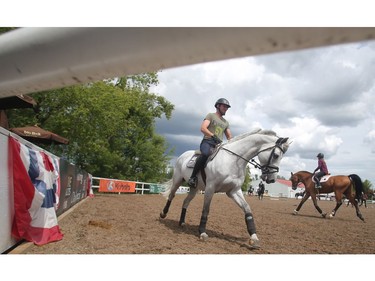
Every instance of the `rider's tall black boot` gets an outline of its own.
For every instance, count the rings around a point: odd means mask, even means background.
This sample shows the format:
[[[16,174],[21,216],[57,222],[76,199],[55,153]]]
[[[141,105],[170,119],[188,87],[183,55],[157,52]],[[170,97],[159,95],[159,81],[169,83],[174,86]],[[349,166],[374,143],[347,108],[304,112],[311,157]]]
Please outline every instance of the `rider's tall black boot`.
[[[206,161],[206,157],[202,155],[201,155],[197,158],[196,162],[195,167],[194,165],[193,171],[189,180],[188,181],[188,186],[191,188],[196,188],[198,181],[197,176],[198,172],[202,169]]]
[[[314,177],[315,183],[316,183],[316,187],[317,189],[321,188],[320,179],[316,177]]]

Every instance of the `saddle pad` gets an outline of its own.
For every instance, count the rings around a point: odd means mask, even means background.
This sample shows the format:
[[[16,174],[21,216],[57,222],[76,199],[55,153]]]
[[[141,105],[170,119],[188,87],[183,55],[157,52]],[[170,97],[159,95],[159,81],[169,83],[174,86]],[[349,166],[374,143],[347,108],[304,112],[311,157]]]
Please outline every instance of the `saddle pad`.
[[[188,160],[187,167],[190,168],[194,168],[196,161],[197,157],[202,153],[198,150],[195,151],[195,152],[189,161]]]
[[[329,174],[324,176],[320,179],[321,184],[323,182],[325,182],[332,176]],[[316,183],[315,178],[313,175],[312,180],[315,184]]]
[[[325,182],[332,176],[330,175],[327,175],[323,176],[320,180],[320,182]]]

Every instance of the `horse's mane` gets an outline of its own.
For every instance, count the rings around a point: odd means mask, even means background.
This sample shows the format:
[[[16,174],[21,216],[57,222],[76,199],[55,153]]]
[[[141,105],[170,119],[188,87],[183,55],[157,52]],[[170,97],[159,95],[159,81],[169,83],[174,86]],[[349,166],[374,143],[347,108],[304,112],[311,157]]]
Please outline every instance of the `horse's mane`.
[[[301,173],[314,174],[308,171],[303,171],[305,170],[296,172],[297,173]]]
[[[235,142],[244,138],[250,135],[255,134],[273,135],[276,136],[276,133],[274,131],[270,130],[263,130],[259,128],[257,128],[253,130],[253,131],[241,134],[233,138],[228,142]]]

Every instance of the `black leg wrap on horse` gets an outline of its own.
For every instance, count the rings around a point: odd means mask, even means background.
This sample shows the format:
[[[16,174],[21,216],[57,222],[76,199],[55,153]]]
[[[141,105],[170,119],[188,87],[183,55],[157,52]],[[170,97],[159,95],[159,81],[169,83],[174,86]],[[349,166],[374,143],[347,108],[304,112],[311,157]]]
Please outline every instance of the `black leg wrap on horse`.
[[[184,222],[185,224],[185,218],[187,209],[186,208],[182,208],[180,218],[179,225],[181,226]]]
[[[248,213],[246,214],[245,215],[245,219],[247,227],[248,233],[251,235],[255,233],[256,233],[256,229],[255,224],[252,213]]]
[[[206,230],[207,217],[203,217],[202,215],[200,222],[199,229],[199,234],[201,234],[207,231]]]
[[[163,213],[166,214],[168,213],[171,202],[172,201],[168,200],[163,210]]]

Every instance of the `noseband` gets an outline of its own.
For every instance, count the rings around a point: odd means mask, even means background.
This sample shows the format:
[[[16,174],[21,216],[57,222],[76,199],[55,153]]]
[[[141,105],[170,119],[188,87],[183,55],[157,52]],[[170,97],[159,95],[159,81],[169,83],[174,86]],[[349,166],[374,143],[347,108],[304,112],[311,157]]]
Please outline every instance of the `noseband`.
[[[274,146],[266,148],[258,152],[255,156],[257,156],[262,152],[272,149],[272,151],[269,157],[266,165],[261,165],[258,163],[253,159],[248,160],[243,157],[224,147],[220,148],[238,157],[251,164],[256,168],[257,168],[261,170],[263,174],[267,174],[276,173],[279,171],[279,168],[270,164],[273,157],[275,153],[275,148],[279,148],[284,154],[285,152],[281,146],[282,142],[285,138],[279,138],[276,142]]]

